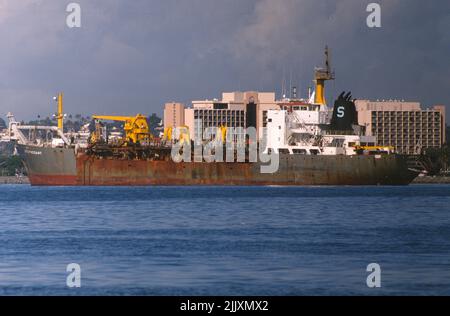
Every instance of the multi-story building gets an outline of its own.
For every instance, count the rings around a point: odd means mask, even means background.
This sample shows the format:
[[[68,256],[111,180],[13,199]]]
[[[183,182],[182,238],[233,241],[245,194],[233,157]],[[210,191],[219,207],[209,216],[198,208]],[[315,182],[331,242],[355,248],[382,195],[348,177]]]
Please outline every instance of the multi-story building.
[[[185,125],[188,126],[192,139],[197,140],[203,140],[205,138],[205,129],[208,128],[227,127],[228,128],[232,127],[236,128],[238,127],[245,128],[245,109],[243,106],[236,104],[231,104],[216,100],[209,101],[208,99],[204,101],[193,101],[193,107],[191,108],[185,109]],[[245,135],[242,132],[238,139],[245,139]]]
[[[423,149],[430,148],[440,148],[445,142],[445,106],[434,106],[428,109],[422,109],[420,103],[416,102],[392,101],[381,101],[357,100],[355,104],[358,112],[358,124],[366,126],[366,134],[372,136],[376,136],[379,145],[388,146],[394,146],[397,152],[405,154],[419,154]]]
[[[164,109],[164,127],[166,128],[175,127],[179,127],[185,125],[185,107],[182,103],[170,102],[171,103],[166,103]]]
[[[185,109],[185,124],[191,132],[191,136],[195,139],[202,139],[204,135],[204,129],[207,127],[218,127],[222,126],[238,128],[247,128],[251,126],[256,128],[258,137],[262,137],[263,117],[263,112],[271,109],[275,109],[279,108],[275,101],[275,93],[269,92],[251,92],[223,92],[221,100],[216,99],[212,100],[196,101],[192,101],[192,108]],[[235,140],[245,140],[245,134],[235,136]]]
[[[262,92],[248,91],[246,92],[229,92],[223,93],[222,98],[224,102],[228,102],[231,104],[239,104],[245,108],[246,112],[246,127],[254,125],[257,131],[258,138],[261,139],[263,135],[263,128],[266,125],[267,113],[268,110],[275,110],[280,108],[276,101],[274,92]]]

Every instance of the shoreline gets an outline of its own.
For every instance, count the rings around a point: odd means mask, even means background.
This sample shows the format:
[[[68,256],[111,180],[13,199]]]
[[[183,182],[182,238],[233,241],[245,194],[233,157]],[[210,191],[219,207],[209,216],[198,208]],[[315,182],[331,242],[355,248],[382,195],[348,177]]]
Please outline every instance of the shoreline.
[[[28,177],[24,176],[23,177],[9,176],[0,176],[0,184],[30,184]]]
[[[417,177],[411,184],[450,184],[450,176],[437,176],[433,177],[429,176],[425,176],[421,177]],[[30,184],[28,177],[24,176],[23,177],[7,176],[0,176],[0,184]]]
[[[450,184],[450,176],[433,176],[435,177],[428,176],[425,176],[421,177],[417,177],[417,178],[413,180],[412,184]]]

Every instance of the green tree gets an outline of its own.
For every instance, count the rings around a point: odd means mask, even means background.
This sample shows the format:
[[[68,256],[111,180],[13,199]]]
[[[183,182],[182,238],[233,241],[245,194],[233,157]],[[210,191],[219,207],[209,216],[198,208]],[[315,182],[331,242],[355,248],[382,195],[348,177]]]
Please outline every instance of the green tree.
[[[13,176],[17,173],[15,172],[20,172],[24,173],[25,171],[22,161],[18,156],[11,156],[9,157],[5,156],[1,156],[0,159],[0,163],[1,175],[6,176]]]
[[[159,126],[160,121],[161,123],[161,118],[156,115],[156,113],[153,113],[152,115],[148,117],[148,122],[150,131],[153,135],[158,136],[159,132],[155,129]]]

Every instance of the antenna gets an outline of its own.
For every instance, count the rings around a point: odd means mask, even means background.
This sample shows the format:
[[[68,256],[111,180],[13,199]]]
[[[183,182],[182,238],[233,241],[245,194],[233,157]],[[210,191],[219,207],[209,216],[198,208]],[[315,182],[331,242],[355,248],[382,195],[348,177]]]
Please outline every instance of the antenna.
[[[290,93],[289,98],[292,98],[292,69],[290,69],[290,78],[289,87],[289,91]]]
[[[286,74],[286,70],[284,66],[283,66],[282,83],[282,88],[281,95],[282,99],[286,98],[286,77],[285,79]]]
[[[329,50],[328,45],[326,45],[325,50],[326,62],[325,60],[326,69],[327,73],[331,73],[330,68],[330,63]]]

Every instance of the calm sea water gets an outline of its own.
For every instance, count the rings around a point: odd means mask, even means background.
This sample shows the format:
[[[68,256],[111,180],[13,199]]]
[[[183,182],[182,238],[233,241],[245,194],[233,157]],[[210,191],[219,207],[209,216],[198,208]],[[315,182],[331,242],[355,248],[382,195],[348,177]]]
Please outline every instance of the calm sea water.
[[[106,188],[43,188],[20,185],[15,186],[3,185],[0,189],[0,294],[63,295],[263,295],[438,294],[450,295],[450,185],[415,185],[404,187],[194,187]],[[81,288],[71,289],[66,286],[66,265],[77,262],[81,267]],[[369,289],[366,285],[367,265],[373,262],[381,265],[381,288]]]

